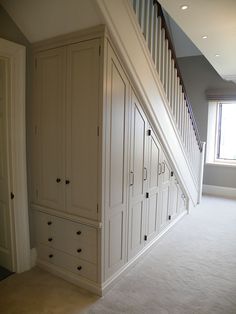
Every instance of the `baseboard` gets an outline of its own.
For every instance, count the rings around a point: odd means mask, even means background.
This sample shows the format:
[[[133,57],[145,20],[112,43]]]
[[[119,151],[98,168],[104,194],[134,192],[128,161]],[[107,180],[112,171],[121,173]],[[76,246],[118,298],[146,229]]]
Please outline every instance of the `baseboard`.
[[[208,185],[203,185],[203,194],[207,195],[211,195],[224,197],[229,198],[236,198],[236,188],[224,187],[220,186]]]
[[[102,293],[100,285],[95,282],[93,282],[84,278],[77,276],[73,273],[70,272],[66,270],[51,264],[45,261],[38,259],[37,262],[37,266],[53,274],[54,275],[59,277],[71,283],[91,292],[97,295],[102,296]]]
[[[158,244],[161,238],[171,230],[173,226],[177,224],[187,213],[187,210],[186,210],[182,213],[172,222],[162,231],[148,244],[144,248],[141,252],[140,252],[133,258],[127,263],[117,272],[102,284],[102,295],[105,295],[121,278],[143,258]]]

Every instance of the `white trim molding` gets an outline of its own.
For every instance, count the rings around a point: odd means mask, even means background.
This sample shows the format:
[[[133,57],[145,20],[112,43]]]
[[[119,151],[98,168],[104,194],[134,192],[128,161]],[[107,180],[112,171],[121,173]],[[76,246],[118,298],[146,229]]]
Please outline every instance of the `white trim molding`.
[[[10,137],[10,161],[11,165],[10,174],[10,182],[12,191],[15,195],[11,209],[11,240],[13,249],[12,252],[13,268],[12,270],[19,273],[30,269],[31,262],[30,255],[30,247],[29,224],[28,209],[27,186],[26,157],[26,133],[25,110],[25,87],[26,65],[26,52],[24,46],[0,38],[0,55],[8,59],[10,66],[10,100],[8,105],[9,107],[9,122],[10,127],[9,131]]]
[[[203,194],[207,195],[222,196],[220,197],[235,198],[236,200],[236,188],[224,187],[220,186],[208,185],[203,185]]]

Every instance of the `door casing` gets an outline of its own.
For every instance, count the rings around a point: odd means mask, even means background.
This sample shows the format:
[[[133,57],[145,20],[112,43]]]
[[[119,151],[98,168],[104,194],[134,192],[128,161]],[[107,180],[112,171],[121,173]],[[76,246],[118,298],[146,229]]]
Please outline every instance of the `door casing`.
[[[10,143],[9,147],[10,171],[9,175],[11,183],[11,189],[15,196],[11,203],[10,209],[11,223],[12,261],[12,271],[20,273],[31,268],[30,255],[29,215],[28,211],[27,184],[26,157],[26,127],[25,110],[25,86],[26,64],[26,50],[24,46],[0,38],[0,56],[9,59],[9,75],[10,79],[9,90],[9,103],[7,104],[9,112],[9,139]]]

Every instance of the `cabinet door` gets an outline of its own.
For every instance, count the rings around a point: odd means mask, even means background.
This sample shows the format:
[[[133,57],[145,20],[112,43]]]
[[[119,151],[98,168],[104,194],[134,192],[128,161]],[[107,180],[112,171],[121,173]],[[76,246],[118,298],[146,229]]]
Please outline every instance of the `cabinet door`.
[[[158,232],[158,223],[159,193],[159,174],[160,152],[160,147],[156,137],[151,128],[149,132],[148,143],[148,153],[149,151],[148,160],[148,189],[149,197],[147,200],[146,224],[146,233],[148,242],[152,240],[156,236]]]
[[[129,229],[128,252],[129,259],[136,255],[143,247],[144,245],[145,220],[147,183],[147,120],[135,95],[132,92],[131,122],[130,145],[130,188],[129,211]]]
[[[168,224],[170,222],[169,217],[169,212],[170,192],[170,174],[171,172],[170,167],[167,161],[163,152],[162,151],[162,156],[161,161],[162,159],[161,166],[161,179],[160,198],[160,203],[159,210],[160,216],[159,220],[160,226],[160,230],[163,230]]]
[[[175,177],[173,176],[171,180],[170,189],[170,194],[169,211],[169,215],[171,220],[173,220],[177,217],[179,213],[178,208],[178,183]]]
[[[105,228],[104,232],[105,242],[105,275],[106,279],[116,272],[125,264],[126,258],[126,237],[127,205],[127,179],[128,175],[127,171],[128,133],[128,112],[130,88],[127,78],[118,60],[111,47],[108,47],[107,80],[107,97],[106,106],[104,107],[106,119],[105,131],[106,137],[105,177]]]
[[[97,219],[97,205],[98,193],[97,189],[98,173],[98,121],[99,99],[99,65],[100,61],[99,52],[99,40],[91,40],[69,46],[67,52],[67,64],[68,68],[67,77],[67,109],[66,130],[67,134],[66,159],[66,197],[67,211],[70,213],[92,219]]]
[[[37,54],[35,58],[34,85],[33,111],[32,113],[33,121],[31,135],[31,162],[33,194],[32,198],[35,203],[55,209],[60,210],[64,210],[64,184],[65,168],[64,164],[65,130],[64,118],[65,104],[65,48],[58,48]]]

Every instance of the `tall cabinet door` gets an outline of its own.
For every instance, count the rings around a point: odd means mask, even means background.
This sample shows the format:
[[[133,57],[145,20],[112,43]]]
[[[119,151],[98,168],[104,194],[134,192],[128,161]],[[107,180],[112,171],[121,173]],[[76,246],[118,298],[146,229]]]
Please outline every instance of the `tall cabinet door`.
[[[146,233],[148,242],[152,240],[157,235],[158,231],[158,222],[159,216],[158,218],[159,198],[159,186],[160,184],[159,179],[159,174],[160,152],[160,147],[156,137],[153,131],[149,128],[148,135],[149,133],[148,142],[148,149],[149,153],[148,158],[148,190],[149,196],[147,200],[146,223]]]
[[[169,221],[170,192],[170,180],[171,170],[169,164],[166,159],[164,154],[162,151],[162,156],[160,165],[160,169],[161,175],[160,174],[161,180],[160,197],[159,202],[160,200],[160,204],[159,209],[160,207],[159,216],[160,230],[162,230],[168,225]]]
[[[107,97],[106,106],[104,107],[106,119],[105,126],[106,147],[105,166],[105,232],[104,236],[105,240],[105,275],[106,279],[116,272],[125,264],[126,258],[126,238],[127,206],[127,179],[128,175],[127,168],[128,160],[127,156],[128,148],[128,114],[130,87],[126,76],[118,60],[111,47],[108,45],[107,78]]]
[[[130,142],[130,177],[129,216],[129,224],[128,255],[129,259],[133,257],[144,247],[144,243],[146,200],[147,182],[147,162],[148,164],[147,155],[147,120],[134,93],[132,93],[131,125]]]
[[[94,39],[69,46],[67,52],[67,64],[68,68],[67,75],[67,109],[66,130],[67,134],[66,149],[66,197],[67,211],[70,213],[92,219],[97,219],[97,205],[98,193],[97,189],[98,173],[98,121],[99,99],[99,66],[100,62],[99,51],[99,40]]]
[[[66,52],[64,48],[57,48],[37,54],[35,58],[34,81],[34,89],[33,110],[32,115],[33,121],[31,125],[33,129],[31,133],[32,134],[31,141],[31,155],[32,187],[32,198],[34,203],[44,206],[59,210],[64,210],[64,182],[65,168],[64,161],[65,129],[64,119],[65,111],[65,79],[66,75],[65,70],[66,57]]]

